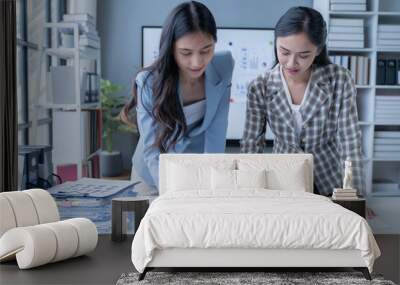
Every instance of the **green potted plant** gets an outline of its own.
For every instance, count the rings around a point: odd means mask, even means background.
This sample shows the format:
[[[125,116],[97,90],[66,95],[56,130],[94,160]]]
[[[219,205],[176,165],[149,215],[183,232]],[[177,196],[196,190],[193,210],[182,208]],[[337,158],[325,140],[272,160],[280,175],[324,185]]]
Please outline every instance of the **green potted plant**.
[[[103,148],[100,157],[101,172],[102,176],[117,176],[121,174],[123,169],[122,166],[122,159],[121,152],[113,149],[113,134],[118,131],[136,132],[135,129],[125,124],[120,120],[119,113],[121,109],[125,104],[127,98],[123,96],[116,96],[113,94],[120,92],[123,88],[120,86],[111,82],[111,81],[102,79],[100,85],[102,114],[103,120]]]

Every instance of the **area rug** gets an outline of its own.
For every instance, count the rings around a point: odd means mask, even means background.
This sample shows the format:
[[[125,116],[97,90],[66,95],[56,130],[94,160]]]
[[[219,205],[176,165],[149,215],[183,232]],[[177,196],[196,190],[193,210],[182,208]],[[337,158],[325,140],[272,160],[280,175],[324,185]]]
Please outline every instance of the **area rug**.
[[[396,285],[392,281],[384,280],[382,276],[378,275],[372,275],[373,281],[366,280],[361,272],[148,272],[144,280],[138,281],[139,273],[126,273],[121,275],[116,284],[117,285],[137,285],[154,284],[161,285],[165,284],[176,285],[196,284],[231,285],[263,284],[272,285],[295,285],[299,284],[350,285],[366,284],[387,285]]]

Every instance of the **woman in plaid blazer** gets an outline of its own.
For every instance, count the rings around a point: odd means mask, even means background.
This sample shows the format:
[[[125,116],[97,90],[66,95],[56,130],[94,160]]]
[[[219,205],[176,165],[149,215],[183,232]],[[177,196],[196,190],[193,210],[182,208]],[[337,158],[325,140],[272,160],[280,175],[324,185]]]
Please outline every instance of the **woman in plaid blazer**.
[[[341,187],[344,161],[348,158],[353,161],[353,186],[362,194],[361,171],[361,134],[359,126],[356,105],[356,90],[350,72],[341,66],[330,63],[326,48],[326,25],[320,13],[313,9],[304,7],[295,7],[288,10],[279,20],[275,29],[275,55],[277,63],[273,69],[260,76],[251,82],[248,89],[245,129],[241,144],[241,152],[250,153],[263,152],[264,147],[266,126],[269,125],[275,136],[273,152],[278,153],[298,153],[305,152],[314,154],[314,180],[316,193],[329,195],[335,187]]]

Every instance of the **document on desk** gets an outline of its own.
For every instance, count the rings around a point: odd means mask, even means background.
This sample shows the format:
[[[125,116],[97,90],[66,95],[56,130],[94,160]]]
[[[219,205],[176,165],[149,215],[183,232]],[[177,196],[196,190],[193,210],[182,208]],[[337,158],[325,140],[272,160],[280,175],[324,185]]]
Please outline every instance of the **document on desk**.
[[[114,195],[130,187],[132,187],[138,183],[134,182],[125,180],[111,180],[91,178],[82,178],[76,181],[69,181],[55,186],[48,189],[49,193],[53,196],[58,198],[75,197],[98,198],[106,198]]]

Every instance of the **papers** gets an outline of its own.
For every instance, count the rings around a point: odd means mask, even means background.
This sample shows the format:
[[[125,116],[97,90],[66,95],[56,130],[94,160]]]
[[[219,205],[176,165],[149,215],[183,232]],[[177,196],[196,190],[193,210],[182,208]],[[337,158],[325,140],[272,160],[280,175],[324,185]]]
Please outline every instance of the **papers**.
[[[114,195],[123,190],[136,184],[132,181],[112,180],[101,179],[87,178],[83,178],[76,181],[67,182],[53,187],[47,190],[55,197],[77,197],[100,198],[105,198]]]

